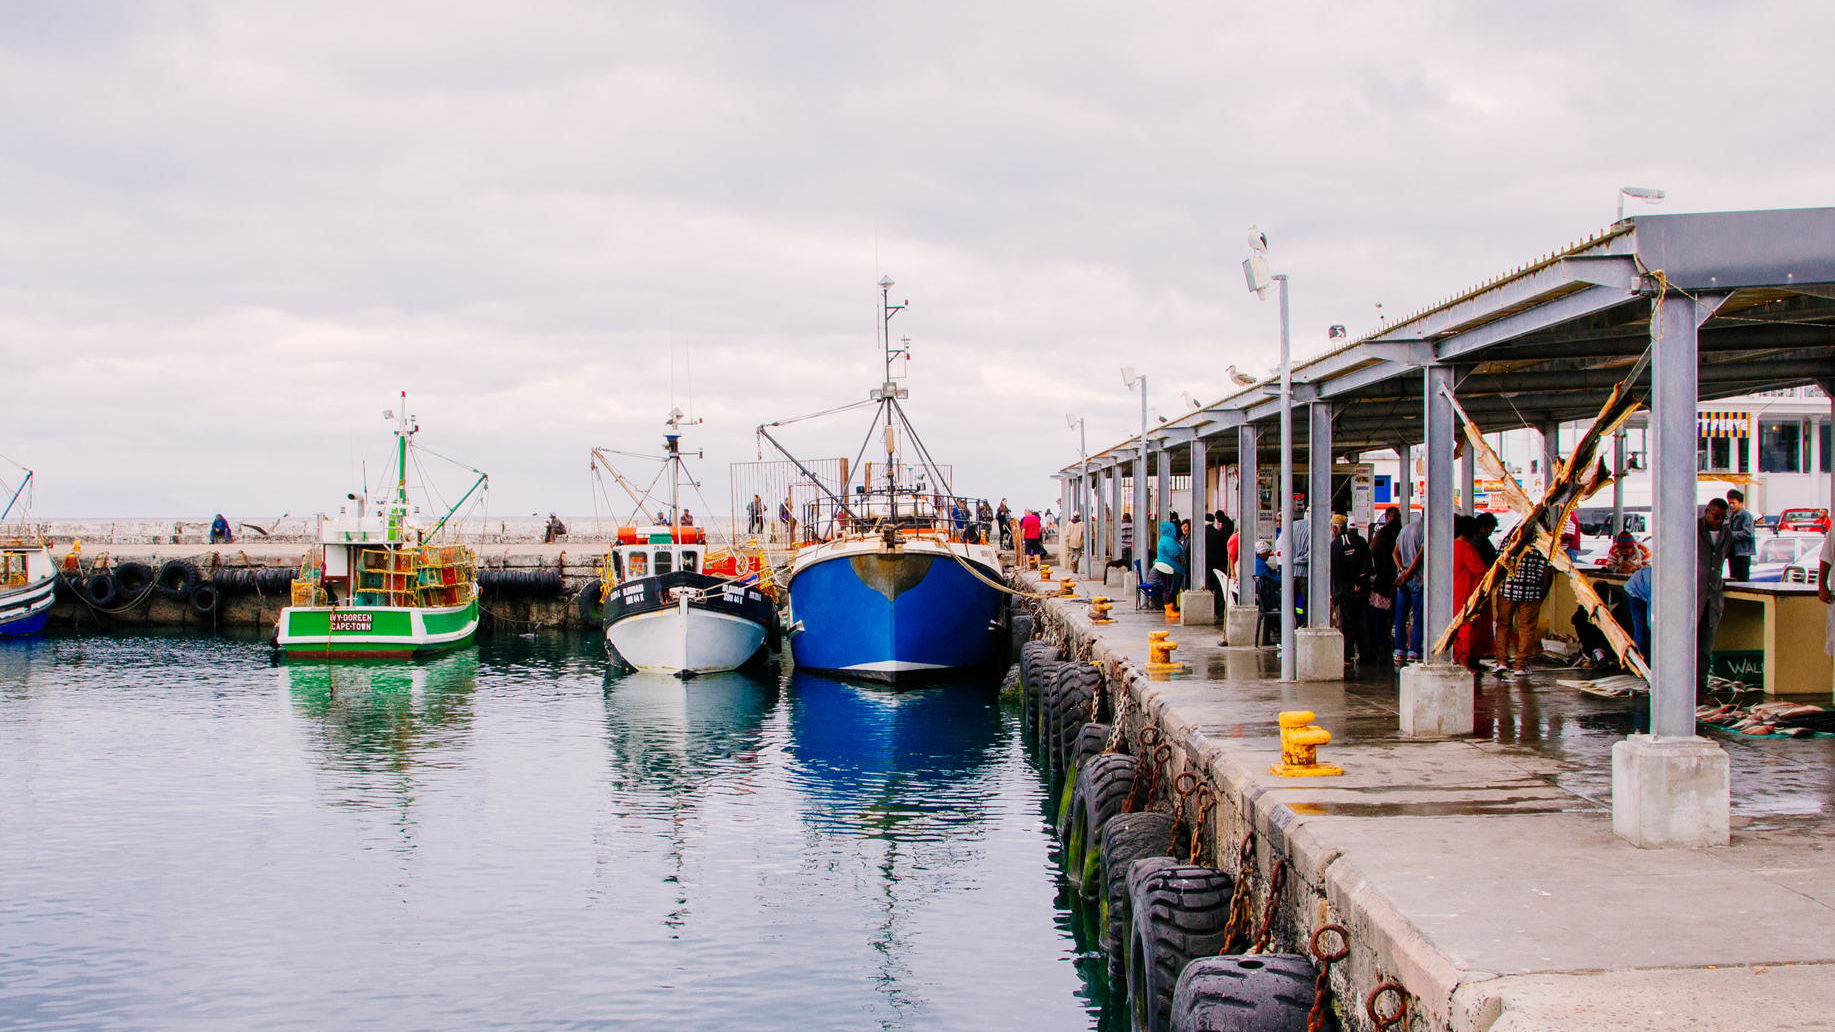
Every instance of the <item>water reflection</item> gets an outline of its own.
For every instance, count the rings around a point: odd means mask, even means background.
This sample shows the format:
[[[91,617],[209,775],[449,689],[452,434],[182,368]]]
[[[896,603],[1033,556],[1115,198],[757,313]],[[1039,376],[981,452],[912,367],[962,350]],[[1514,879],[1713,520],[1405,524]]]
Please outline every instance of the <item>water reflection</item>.
[[[717,673],[684,680],[672,676],[638,672],[605,674],[604,701],[605,723],[620,788],[647,787],[671,796],[705,787],[714,772],[730,767],[735,760],[745,767],[756,763],[765,716],[778,704],[779,688],[776,679],[736,672]]]
[[[444,762],[440,754],[465,743],[473,722],[472,704],[480,667],[477,653],[467,650],[426,662],[293,663],[278,670],[295,713],[306,719],[328,772],[408,774],[417,767]],[[362,801],[371,782],[359,779],[350,783],[357,796],[348,801]]]

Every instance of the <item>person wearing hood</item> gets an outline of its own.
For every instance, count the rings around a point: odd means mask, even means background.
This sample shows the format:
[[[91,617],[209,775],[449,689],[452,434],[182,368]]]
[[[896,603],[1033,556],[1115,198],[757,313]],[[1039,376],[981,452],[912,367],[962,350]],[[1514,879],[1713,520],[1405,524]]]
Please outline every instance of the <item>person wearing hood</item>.
[[[1071,516],[1071,522],[1062,535],[1062,543],[1067,552],[1067,561],[1069,566],[1075,569],[1081,566],[1085,540],[1085,530],[1081,513]]]
[[[1159,580],[1164,589],[1164,597],[1169,608],[1175,606],[1187,572],[1185,547],[1178,541],[1178,526],[1168,519],[1160,523],[1160,532],[1152,568],[1160,574]]]

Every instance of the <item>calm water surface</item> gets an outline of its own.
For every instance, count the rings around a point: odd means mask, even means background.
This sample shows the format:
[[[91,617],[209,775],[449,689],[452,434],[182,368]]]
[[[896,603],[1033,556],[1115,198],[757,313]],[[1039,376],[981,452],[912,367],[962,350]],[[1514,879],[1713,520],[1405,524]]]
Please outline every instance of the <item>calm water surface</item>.
[[[1100,988],[1087,983],[1062,896],[1038,778],[991,684],[891,694],[807,676],[674,678],[608,676],[596,641],[558,637],[489,640],[478,650],[419,665],[273,666],[258,641],[185,637],[71,637],[0,645],[0,1029],[460,1028],[1075,1029],[1096,1027]]]

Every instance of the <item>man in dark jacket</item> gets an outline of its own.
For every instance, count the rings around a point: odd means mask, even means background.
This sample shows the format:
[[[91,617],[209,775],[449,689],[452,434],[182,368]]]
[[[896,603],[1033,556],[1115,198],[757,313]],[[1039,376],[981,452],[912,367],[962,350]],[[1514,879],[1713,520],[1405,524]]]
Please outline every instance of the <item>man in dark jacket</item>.
[[[1697,691],[1705,691],[1707,685],[1709,657],[1724,607],[1724,566],[1733,544],[1733,535],[1725,525],[1730,507],[1723,498],[1710,499],[1698,521],[1697,566]]]
[[[1206,522],[1203,532],[1205,536],[1205,555],[1207,568],[1202,589],[1214,592],[1215,614],[1221,618],[1225,609],[1225,594],[1219,574],[1228,576],[1229,564],[1227,553],[1228,532],[1224,528],[1227,517],[1219,510]]]
[[[1366,644],[1366,609],[1371,579],[1372,562],[1369,544],[1350,524],[1345,514],[1333,514],[1331,522],[1334,535],[1331,547],[1331,571],[1332,599],[1338,611],[1340,627],[1344,642],[1344,660],[1347,665],[1358,659],[1368,660],[1376,658]]]

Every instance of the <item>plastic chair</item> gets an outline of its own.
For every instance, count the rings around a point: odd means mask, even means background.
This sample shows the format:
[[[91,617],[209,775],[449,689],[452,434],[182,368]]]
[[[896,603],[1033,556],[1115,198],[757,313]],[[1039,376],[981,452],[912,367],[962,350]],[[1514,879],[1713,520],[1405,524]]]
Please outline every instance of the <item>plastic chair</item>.
[[[1134,568],[1137,577],[1136,610],[1148,609],[1151,602],[1151,608],[1164,608],[1163,586],[1157,579],[1150,581],[1143,574],[1141,559],[1135,559]]]

